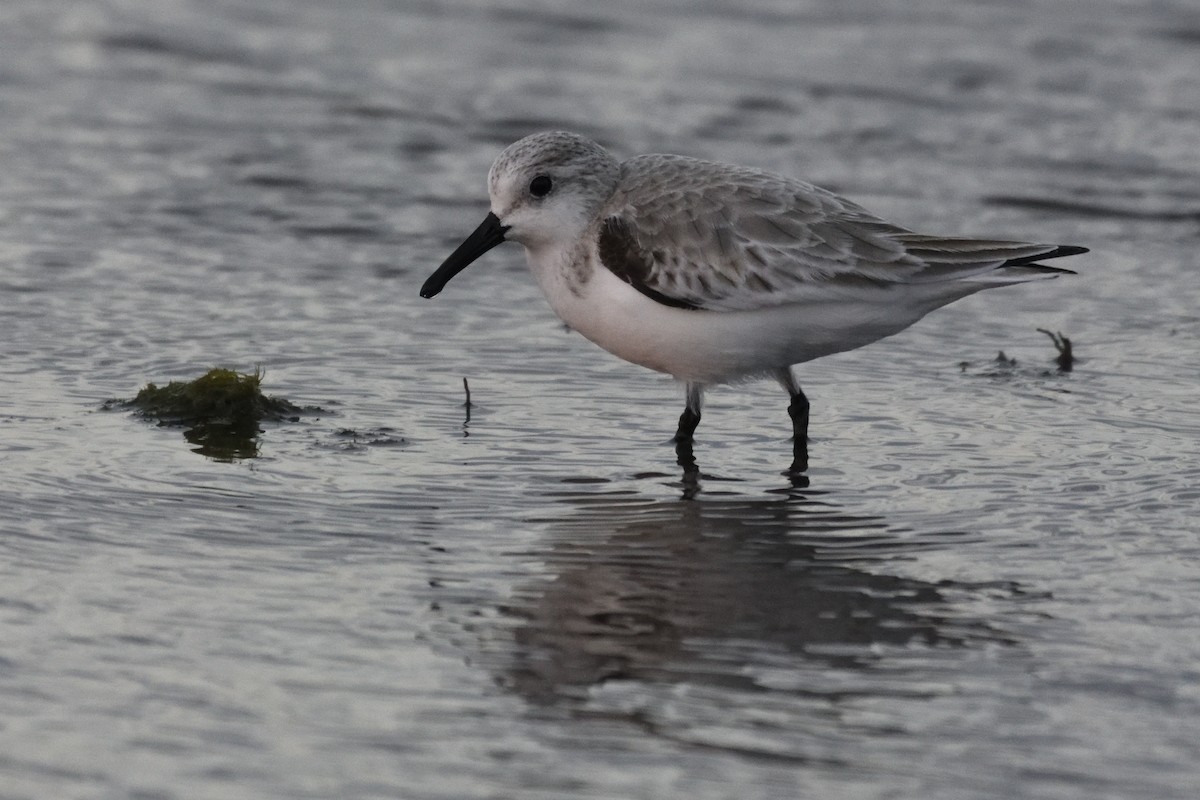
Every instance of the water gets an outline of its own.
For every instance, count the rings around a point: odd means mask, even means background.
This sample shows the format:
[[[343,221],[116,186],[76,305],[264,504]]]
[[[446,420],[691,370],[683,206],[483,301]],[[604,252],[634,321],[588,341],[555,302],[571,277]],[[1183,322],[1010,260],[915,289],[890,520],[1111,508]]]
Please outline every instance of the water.
[[[10,0],[0,7],[0,509],[0,798],[287,798],[1191,798],[1200,779],[1200,591],[1196,513],[1200,500],[1200,284],[1194,278],[1200,226],[1200,14],[1192,3],[1093,2],[607,3],[198,2]],[[914,229],[1087,244],[1078,277],[988,293],[954,304],[889,342],[804,366],[800,378],[813,403],[810,486],[789,484],[786,399],[769,383],[712,391],[696,446],[703,476],[687,480],[666,443],[683,402],[672,382],[609,358],[556,324],[513,247],[495,250],[431,302],[418,299],[419,284],[485,213],[484,173],[503,144],[549,126],[581,130],[624,154],[663,150],[757,165],[821,182]],[[179,432],[100,407],[149,383],[195,377],[213,365],[266,369],[266,391],[331,413],[264,429],[256,458],[221,462],[197,454]],[[1040,328],[1064,332],[1080,357],[1074,373],[1059,374]]]

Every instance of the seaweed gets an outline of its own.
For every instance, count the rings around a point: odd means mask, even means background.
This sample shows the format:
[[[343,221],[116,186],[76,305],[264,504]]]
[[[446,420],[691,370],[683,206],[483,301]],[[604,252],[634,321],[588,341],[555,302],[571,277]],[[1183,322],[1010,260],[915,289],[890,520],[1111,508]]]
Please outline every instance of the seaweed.
[[[198,446],[195,451],[211,458],[228,461],[256,457],[258,453],[257,436],[262,432],[260,424],[265,421],[271,422],[298,421],[302,414],[319,413],[322,409],[297,406],[288,400],[263,394],[261,387],[264,372],[259,368],[248,374],[222,368],[213,368],[197,379],[190,381],[172,381],[163,387],[150,382],[131,400],[108,400],[103,407],[132,409],[136,416],[157,421],[160,426],[183,427],[185,440]]]
[[[975,373],[981,377],[1006,378],[1017,376],[1033,376],[1035,369],[1031,368],[1021,369],[1017,359],[1009,356],[1002,349],[995,358],[988,362],[990,366],[982,371]],[[1045,334],[1051,339],[1057,351],[1056,362],[1059,374],[1071,373],[1076,362],[1071,339],[1059,332],[1054,332],[1044,328],[1036,328],[1038,332]],[[961,372],[965,374],[974,370],[976,363],[969,361],[962,361],[957,363]],[[1053,374],[1049,370],[1037,369],[1036,372],[1042,377],[1048,377]]]
[[[168,424],[187,424],[196,420],[223,421],[234,423],[266,420],[281,420],[296,416],[302,409],[283,399],[265,396],[261,390],[263,372],[258,368],[251,374],[239,373],[230,369],[214,368],[193,381],[172,381],[162,388],[150,382],[126,405],[134,407],[140,416],[152,417]]]
[[[1075,360],[1071,340],[1059,332],[1052,332],[1048,329],[1038,328],[1037,331],[1045,334],[1050,337],[1058,353],[1056,361],[1060,372],[1072,372]]]

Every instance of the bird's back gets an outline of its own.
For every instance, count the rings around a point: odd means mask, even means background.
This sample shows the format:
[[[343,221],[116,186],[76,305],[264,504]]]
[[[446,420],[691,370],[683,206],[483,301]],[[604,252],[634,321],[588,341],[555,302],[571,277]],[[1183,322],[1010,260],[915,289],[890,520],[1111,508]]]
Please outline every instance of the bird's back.
[[[839,293],[871,285],[979,281],[980,287],[1055,276],[1068,271],[1036,264],[1036,260],[1085,252],[1084,248],[1008,241],[918,234],[877,217],[855,203],[809,183],[750,168],[671,155],[645,155],[623,162],[616,192],[601,213],[599,236],[601,260],[624,280],[652,297],[676,306],[713,311],[750,310],[807,301],[816,293]]]

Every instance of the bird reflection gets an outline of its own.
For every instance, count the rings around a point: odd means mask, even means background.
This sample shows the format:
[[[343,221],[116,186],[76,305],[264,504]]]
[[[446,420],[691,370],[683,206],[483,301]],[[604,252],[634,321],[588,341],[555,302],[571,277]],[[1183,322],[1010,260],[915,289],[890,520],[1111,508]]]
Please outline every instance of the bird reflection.
[[[962,618],[951,611],[955,597],[997,588],[942,582],[936,584],[888,573],[889,566],[939,542],[892,533],[882,518],[851,515],[813,495],[806,496],[793,489],[768,498],[659,502],[627,497],[581,496],[570,501],[577,507],[552,523],[545,548],[529,555],[544,562],[549,579],[522,587],[501,612],[517,623],[497,669],[499,681],[534,704],[553,704],[581,696],[591,687],[610,681],[695,682],[761,691],[749,662],[767,651],[797,668],[873,669],[888,650],[960,648],[983,642],[1010,641],[985,621]]]

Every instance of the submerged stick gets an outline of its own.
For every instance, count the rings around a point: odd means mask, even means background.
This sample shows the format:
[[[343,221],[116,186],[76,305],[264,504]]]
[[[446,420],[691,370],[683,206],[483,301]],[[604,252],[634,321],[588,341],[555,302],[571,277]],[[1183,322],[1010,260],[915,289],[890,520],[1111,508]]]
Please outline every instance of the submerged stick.
[[[471,409],[472,405],[469,385],[467,380],[464,376],[463,381],[465,400],[463,406],[465,410],[465,415],[463,425],[464,437],[469,436],[468,428],[471,420]]]

